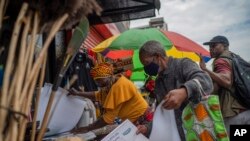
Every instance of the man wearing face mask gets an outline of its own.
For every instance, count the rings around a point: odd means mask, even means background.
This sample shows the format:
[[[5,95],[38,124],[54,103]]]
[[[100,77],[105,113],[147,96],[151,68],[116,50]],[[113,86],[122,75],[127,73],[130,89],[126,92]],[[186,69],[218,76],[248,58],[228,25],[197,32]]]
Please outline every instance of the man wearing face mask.
[[[134,84],[123,75],[119,75],[113,76],[113,68],[111,64],[105,63],[100,63],[97,67],[92,68],[90,72],[96,83],[99,88],[100,86],[100,91],[96,92],[81,92],[74,90],[70,90],[70,94],[75,95],[86,97],[91,99],[95,101],[99,101],[104,109],[101,118],[96,122],[88,127],[80,128],[72,132],[76,133],[80,133],[99,128],[109,124],[113,124],[117,117],[123,121],[128,119],[132,122],[136,123],[139,118],[144,115],[148,107],[147,103],[139,92]]]
[[[188,101],[192,101],[195,103],[199,102],[201,98],[200,89],[194,79],[197,79],[200,83],[204,91],[208,94],[212,91],[213,87],[211,78],[206,73],[201,70],[197,64],[188,58],[178,59],[167,56],[163,46],[159,42],[155,41],[148,41],[140,48],[139,53],[140,60],[144,67],[144,71],[149,75],[156,76],[154,93],[156,94],[157,103],[159,104],[163,101],[162,107],[169,110],[174,109],[176,121],[177,126],[181,140],[185,140],[185,136],[182,127],[182,122],[181,117],[183,108],[184,108]],[[137,134],[138,133],[142,133],[149,137],[150,131],[151,133],[152,124],[147,124],[145,125],[141,125],[137,126],[138,130]]]

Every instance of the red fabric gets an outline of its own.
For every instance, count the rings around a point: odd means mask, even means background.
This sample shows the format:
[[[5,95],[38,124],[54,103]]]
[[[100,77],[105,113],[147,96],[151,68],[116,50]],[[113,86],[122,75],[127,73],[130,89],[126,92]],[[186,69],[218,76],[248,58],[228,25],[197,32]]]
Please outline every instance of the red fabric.
[[[132,73],[132,71],[131,70],[127,70],[125,73],[125,76],[129,78],[131,77]]]
[[[105,39],[106,39],[113,36],[113,35],[110,31],[105,25],[106,24],[101,24],[93,26],[98,33],[100,33],[101,36]]]
[[[88,53],[88,55],[92,56],[93,58],[95,55],[95,54],[91,49],[87,49]]]
[[[220,58],[216,60],[215,59],[214,66],[214,71],[217,73],[225,73],[232,72],[231,67],[229,63],[230,62],[228,62],[225,60],[221,58]]]
[[[146,121],[151,122],[153,119],[154,112],[149,112],[151,113],[146,114],[145,119]]]
[[[112,23],[108,23],[110,24],[105,24],[105,25],[109,30],[112,34],[113,35],[117,35],[121,33],[119,29],[117,28],[116,24]]]
[[[68,30],[66,30],[66,40],[65,38],[66,42],[65,40],[66,43],[66,47],[68,45],[72,36],[72,29]]]
[[[116,60],[114,59],[125,58],[133,55],[133,51],[131,50],[116,50],[114,51],[110,50],[105,56],[111,59],[112,59]]]
[[[204,48],[198,44],[191,40],[177,33],[163,30],[160,31],[165,34],[169,40],[173,43],[178,50],[181,51],[193,52],[198,53],[203,55],[201,56],[206,56],[210,57],[210,53]]]
[[[98,43],[106,39],[108,39],[102,36],[103,33],[101,32],[107,32],[109,31],[98,30],[93,26],[91,26],[90,31],[89,30],[90,34],[90,35],[92,38],[96,38],[95,39]]]
[[[92,48],[96,46],[100,43],[106,39],[102,37],[101,32],[103,31],[97,31],[92,25],[89,30],[88,36],[87,37],[82,45],[84,47],[88,48]]]
[[[99,24],[101,25],[97,25],[91,26],[87,37],[83,44],[84,47],[88,48],[92,48],[96,46],[106,39],[107,39],[113,36],[113,32],[112,34],[111,29],[107,28],[108,27],[104,24]],[[113,26],[115,27],[115,23]],[[117,31],[118,33],[120,32],[118,31]],[[112,30],[114,30],[113,28]]]
[[[155,81],[153,80],[149,80],[146,85],[146,91],[147,89],[150,93],[154,91],[155,85]]]

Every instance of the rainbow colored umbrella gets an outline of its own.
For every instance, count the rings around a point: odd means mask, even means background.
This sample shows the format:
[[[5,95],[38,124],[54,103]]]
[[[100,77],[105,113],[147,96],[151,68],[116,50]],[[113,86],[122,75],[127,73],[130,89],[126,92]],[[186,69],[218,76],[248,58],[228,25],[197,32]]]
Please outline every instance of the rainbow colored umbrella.
[[[112,59],[116,59],[124,57],[132,56],[133,58],[133,63],[134,71],[142,70],[142,65],[139,60],[139,54],[138,56],[139,49],[144,43],[150,40],[155,40],[160,42],[164,47],[168,56],[172,56],[176,58],[180,58],[187,57],[193,60],[194,61],[199,61],[199,56],[195,53],[201,54],[204,58],[204,59],[208,61],[210,59],[210,55],[208,51],[193,41],[184,36],[174,32],[162,30],[160,30],[156,28],[150,28],[148,29],[131,29],[124,32],[119,35],[114,36],[107,39],[92,49],[95,52],[101,52],[107,57]]]

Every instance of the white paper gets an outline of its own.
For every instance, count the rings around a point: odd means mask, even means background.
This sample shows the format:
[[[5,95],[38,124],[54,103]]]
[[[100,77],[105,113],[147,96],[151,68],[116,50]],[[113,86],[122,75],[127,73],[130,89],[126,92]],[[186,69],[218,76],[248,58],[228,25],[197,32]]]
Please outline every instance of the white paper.
[[[77,98],[78,98],[86,102],[86,104],[84,108],[84,112],[83,112],[82,116],[77,124],[77,126],[78,128],[83,127],[85,127],[93,123],[97,120],[96,117],[96,110],[94,105],[92,101],[89,99],[77,96]]]
[[[141,134],[136,135],[137,128],[133,123],[128,120],[125,120],[123,123],[116,128],[109,134],[103,139],[100,141],[149,141],[146,137]]]
[[[61,88],[59,88],[55,95],[53,103],[51,110],[52,115],[49,121],[47,128],[49,128],[49,132],[46,132],[45,136],[60,133],[71,130],[75,127],[82,115],[84,108],[83,108],[86,103],[86,102],[82,100],[72,96],[67,96],[68,92],[65,90]],[[38,120],[42,123],[42,122],[47,105],[51,92],[52,84],[50,84],[46,83],[42,89],[39,104],[37,119]]]
[[[157,107],[155,112],[154,115],[153,121],[153,125],[149,140],[152,141],[181,141],[177,127],[175,117],[174,110],[167,110],[162,108],[163,100]]]

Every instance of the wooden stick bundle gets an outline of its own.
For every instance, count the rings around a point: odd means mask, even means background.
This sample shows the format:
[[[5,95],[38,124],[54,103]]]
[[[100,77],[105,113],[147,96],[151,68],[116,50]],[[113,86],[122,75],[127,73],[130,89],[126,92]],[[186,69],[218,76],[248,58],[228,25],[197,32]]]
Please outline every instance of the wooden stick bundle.
[[[45,133],[46,128],[49,121],[50,113],[53,102],[55,95],[56,92],[58,88],[61,83],[63,77],[67,69],[73,60],[75,55],[76,55],[82,43],[85,39],[87,36],[89,25],[87,18],[85,17],[79,24],[76,28],[73,35],[67,48],[66,56],[64,59],[63,65],[60,70],[60,72],[56,80],[53,85],[52,90],[47,106],[44,116],[40,131],[37,138],[38,141],[41,141]]]
[[[3,87],[0,92],[1,92],[1,96],[0,103],[1,107],[0,112],[1,117],[0,120],[0,141],[8,140],[23,141],[26,129],[27,117],[30,109],[35,87],[37,83],[38,77],[40,71],[40,78],[39,87],[40,89],[44,78],[47,52],[49,45],[56,34],[69,15],[65,14],[55,22],[42,50],[39,55],[34,64],[33,65],[33,60],[36,37],[39,27],[39,18],[38,13],[34,14],[30,11],[27,15],[28,4],[24,3],[21,9],[16,22],[14,28],[9,49],[9,52],[6,65],[4,78],[3,83]],[[19,38],[20,29],[23,27],[22,33],[21,44],[18,54],[18,61],[14,63],[14,57],[17,53],[17,49],[18,47],[17,42]],[[32,29],[31,39],[27,44],[28,35],[31,27]],[[8,113],[11,117],[10,118],[8,127],[6,129],[6,121]],[[10,114],[10,110],[16,111]],[[40,67],[43,63],[43,69]],[[32,19],[34,19],[33,25],[32,23]],[[9,79],[12,78],[12,81]],[[34,135],[33,138],[34,141]]]
[[[21,97],[21,101],[24,100],[25,97],[23,96],[27,93],[29,93],[29,97],[28,100],[31,100],[30,96],[32,93],[27,92],[29,87],[32,83],[33,81],[34,83],[35,76],[36,76],[39,69],[47,52],[49,45],[53,38],[60,28],[66,19],[67,19],[68,15],[66,14],[64,15],[56,22],[55,23],[52,27],[52,29],[50,33],[49,34],[48,38],[47,38],[43,47],[38,57],[31,70],[31,72],[28,77],[26,84],[23,89]],[[25,109],[27,108],[26,106]]]
[[[23,141],[26,129],[27,117],[31,106],[31,102],[34,94],[34,90],[39,79],[38,94],[36,100],[39,101],[40,92],[44,80],[47,51],[50,44],[55,35],[68,18],[68,14],[64,14],[57,19],[52,26],[51,30],[40,53],[34,63],[34,51],[36,38],[37,32],[38,34],[40,20],[38,14],[33,11],[28,12],[28,4],[24,3],[17,18],[14,28],[9,48],[9,51],[4,74],[3,86],[0,92],[0,106],[5,108],[0,108],[0,141],[10,141],[8,140]],[[38,136],[37,140],[42,140],[49,119],[48,119],[56,90],[59,86],[62,78],[69,65],[73,59],[83,41],[87,35],[87,31],[89,27],[87,19],[84,19],[76,29],[68,47],[67,54],[60,72],[60,74],[56,82],[54,83],[52,92],[46,111],[43,121],[42,127]],[[35,141],[35,131],[38,102],[36,103],[32,135],[30,140]],[[2,0],[0,3],[0,28],[1,30],[3,15],[4,3],[9,0]],[[6,122],[7,116],[10,116],[9,124],[6,129]],[[14,56],[18,55],[18,61],[14,63]],[[16,44],[21,37],[21,45]],[[28,40],[29,32],[31,30],[30,40]],[[9,111],[13,110],[13,114]],[[40,73],[40,78],[38,78]]]
[[[28,8],[28,4],[24,3],[21,9],[16,22],[12,36],[11,42],[10,43],[9,52],[6,65],[4,77],[2,91],[1,98],[0,100],[1,106],[8,108],[10,106],[8,102],[9,100],[8,93],[7,93],[9,89],[10,81],[9,81],[12,71],[11,72],[13,65],[13,61],[15,54],[14,54],[16,49],[17,41],[18,39],[21,26],[22,20]],[[0,123],[0,133],[1,135],[0,140],[2,140],[5,138],[2,135],[5,125],[6,115],[7,117],[8,111],[5,109],[0,109],[0,116],[1,114]]]
[[[17,78],[15,82],[12,82],[12,86],[13,84],[15,89],[14,91],[14,95],[13,93],[10,98],[13,98],[10,100],[13,100],[12,107],[13,110],[17,111],[21,111],[21,106],[22,101],[19,101],[19,97],[23,82],[25,74],[26,63],[24,65],[22,61],[25,55],[26,47],[27,42],[26,42],[28,34],[28,31],[30,27],[30,23],[32,15],[32,13],[29,13],[29,15],[23,19],[24,25],[24,29],[22,35],[20,51],[17,65],[16,72],[13,76]],[[10,130],[8,133],[7,139],[10,138],[10,140],[17,140],[18,138],[18,127],[19,121],[18,121],[13,117],[11,117],[10,124],[11,122]]]

